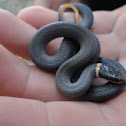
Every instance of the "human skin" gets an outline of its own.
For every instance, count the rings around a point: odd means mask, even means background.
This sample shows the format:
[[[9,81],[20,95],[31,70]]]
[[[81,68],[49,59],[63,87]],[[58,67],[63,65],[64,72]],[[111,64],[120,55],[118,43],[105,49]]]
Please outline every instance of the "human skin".
[[[55,83],[55,75],[41,70],[35,66],[30,66],[23,60],[17,57],[17,55],[25,59],[30,60],[28,49],[29,43],[31,39],[38,29],[43,26],[50,23],[58,21],[58,14],[57,12],[41,7],[36,6],[32,7],[29,7],[21,11],[18,15],[18,17],[16,17],[11,13],[4,10],[0,10],[0,15],[1,19],[0,24],[0,85],[0,126],[49,126],[89,126],[126,126],[126,97],[125,90],[118,96],[110,100],[103,103],[99,103],[72,101],[61,94],[57,89]],[[119,61],[126,69],[126,12],[126,5],[120,8],[113,11],[98,11],[94,12],[94,22],[93,26],[91,30],[98,38],[100,42],[101,46],[101,55]],[[47,50],[48,54],[55,54],[59,47],[61,42],[56,41],[54,44],[54,42],[49,44]],[[67,15],[66,18],[70,18]]]

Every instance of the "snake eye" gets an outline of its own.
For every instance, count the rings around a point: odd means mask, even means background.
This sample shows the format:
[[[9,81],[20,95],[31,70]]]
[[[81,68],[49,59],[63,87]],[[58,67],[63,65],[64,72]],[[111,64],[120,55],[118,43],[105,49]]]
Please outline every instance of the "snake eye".
[[[125,73],[122,72],[121,69],[113,67],[114,66],[110,66],[102,64],[99,66],[99,77],[106,79],[111,82],[120,84],[126,81],[126,77]]]

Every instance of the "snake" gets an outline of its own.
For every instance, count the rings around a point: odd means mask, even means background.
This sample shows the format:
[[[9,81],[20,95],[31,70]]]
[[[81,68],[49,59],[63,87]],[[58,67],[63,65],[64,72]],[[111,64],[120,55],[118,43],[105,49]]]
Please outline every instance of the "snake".
[[[89,31],[89,26],[88,25],[82,26],[82,25],[71,22],[59,21],[61,22],[55,22],[44,26],[37,31],[30,42],[29,47],[29,53],[32,60],[35,64],[35,65],[44,70],[49,71],[56,71],[55,79],[57,88],[58,88],[61,93],[66,96],[72,98],[81,98],[86,101],[98,102],[102,102],[110,99],[121,93],[124,88],[125,88],[126,80],[126,72],[124,68],[121,64],[116,61],[104,57],[100,57],[100,44],[97,38],[94,34]],[[61,44],[60,48],[56,55],[52,56],[47,55],[45,51],[45,49],[49,42],[54,39],[59,37],[64,37],[64,39]],[[107,79],[108,81],[107,83],[103,85],[97,86],[92,85],[93,81],[96,77]],[[72,77],[78,75],[78,73],[79,72],[80,72],[79,76],[78,76],[76,81],[72,81]],[[75,54],[75,50],[77,43],[79,46],[79,51],[78,48]]]
[[[79,3],[73,3],[71,4],[64,4],[59,7],[58,11],[59,15],[59,19],[60,21],[64,21],[64,15],[63,14],[65,10],[70,12],[74,10],[76,12],[75,8],[78,10],[80,15],[81,15],[82,19],[83,19],[83,23],[81,24],[82,26],[88,28],[89,30],[92,26],[93,22],[94,18],[93,20],[93,15],[91,10],[87,5]],[[78,25],[77,21],[76,22]],[[74,8],[72,7],[76,7]]]

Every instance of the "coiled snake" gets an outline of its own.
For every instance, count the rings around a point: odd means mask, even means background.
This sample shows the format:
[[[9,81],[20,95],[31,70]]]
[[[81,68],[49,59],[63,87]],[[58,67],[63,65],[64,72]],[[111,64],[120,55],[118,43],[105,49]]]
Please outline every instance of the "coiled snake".
[[[115,61],[107,58],[99,57],[100,51],[100,45],[98,40],[95,35],[94,35],[86,28],[90,28],[92,24],[93,20],[92,12],[88,10],[90,10],[86,5],[78,4],[74,4],[71,6],[75,6],[79,11],[82,15],[82,17],[85,18],[83,25],[80,25],[75,23],[69,22],[65,22],[63,21],[49,24],[39,29],[32,39],[29,46],[29,53],[31,57],[31,58],[36,65],[42,69],[49,71],[56,71],[57,69],[56,76],[56,83],[57,87],[64,95],[75,98],[78,97],[83,99],[84,100],[98,102],[104,101],[109,99],[112,98],[117,95],[124,89],[126,81],[126,72],[122,65]],[[58,52],[55,56],[49,56],[45,53],[45,49],[47,45],[49,42],[58,37],[64,37],[64,39]],[[99,77],[104,78],[108,80],[108,83],[98,86],[93,86],[92,83],[94,79],[94,78]],[[59,9],[59,15],[60,20],[63,20],[61,13],[63,7],[62,5]],[[75,81],[72,81],[72,78],[76,78],[76,74],[79,75]],[[86,13],[87,17],[83,17],[84,16],[83,11]],[[89,19],[89,21],[90,22],[86,21],[85,20]],[[76,49],[76,53],[74,56],[75,51]],[[78,49],[79,46],[79,51]]]

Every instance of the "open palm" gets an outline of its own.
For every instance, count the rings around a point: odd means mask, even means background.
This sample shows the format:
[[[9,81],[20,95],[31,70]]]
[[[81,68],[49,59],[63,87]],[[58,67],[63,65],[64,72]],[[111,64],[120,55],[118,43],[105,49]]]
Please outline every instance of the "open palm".
[[[19,13],[18,18],[6,11],[0,9],[0,15],[1,19],[0,24],[0,83],[0,125],[19,126],[78,126],[102,126],[126,126],[126,108],[125,110],[126,102],[126,95],[124,91],[118,96],[106,102],[102,103],[80,102],[68,101],[69,99],[63,96],[57,89],[55,83],[54,74],[46,72],[37,68],[36,66],[30,66],[20,58],[16,55],[28,60],[30,59],[28,51],[29,42],[37,30],[39,28],[49,23],[53,22],[58,21],[58,13],[45,8],[39,7],[30,7],[23,10]],[[126,18],[126,5],[120,8],[111,12],[104,11],[94,12],[94,24],[92,28],[92,33],[96,34],[101,44],[101,56],[103,56],[114,59],[118,61],[126,68],[126,30],[126,24],[125,26]],[[55,54],[60,45],[60,42],[55,42],[48,45],[47,51],[51,54]]]

